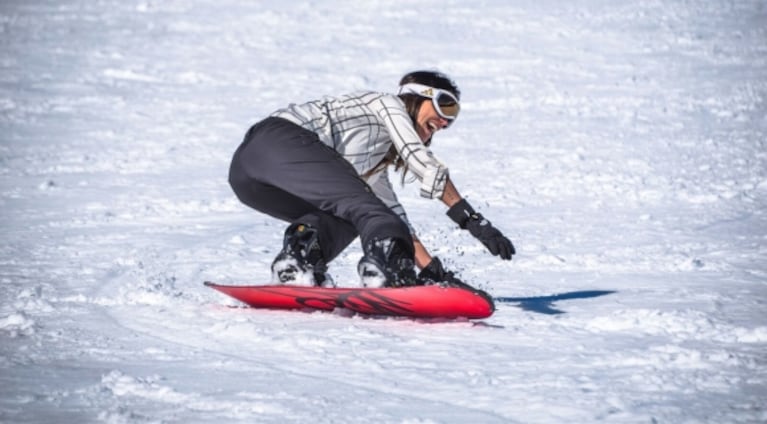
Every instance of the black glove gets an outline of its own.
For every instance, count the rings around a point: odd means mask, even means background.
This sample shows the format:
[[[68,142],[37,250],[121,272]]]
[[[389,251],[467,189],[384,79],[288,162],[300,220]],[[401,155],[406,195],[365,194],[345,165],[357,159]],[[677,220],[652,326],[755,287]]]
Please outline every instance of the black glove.
[[[510,260],[516,252],[514,247],[510,240],[507,238],[487,220],[480,214],[475,212],[465,199],[462,199],[448,210],[447,215],[463,229],[468,230],[472,235],[483,243],[493,255],[499,256],[503,259]]]
[[[421,284],[429,284],[429,282],[437,283],[451,287],[456,287],[469,290],[483,297],[494,307],[493,298],[487,292],[473,287],[456,278],[453,272],[446,271],[438,257],[433,257],[431,262],[423,269],[421,271],[418,276],[423,283]]]
[[[439,258],[433,257],[431,262],[426,267],[422,269],[418,276],[420,280],[429,280],[438,283],[446,283],[449,285],[463,287],[468,286],[456,277],[453,272],[445,270]]]

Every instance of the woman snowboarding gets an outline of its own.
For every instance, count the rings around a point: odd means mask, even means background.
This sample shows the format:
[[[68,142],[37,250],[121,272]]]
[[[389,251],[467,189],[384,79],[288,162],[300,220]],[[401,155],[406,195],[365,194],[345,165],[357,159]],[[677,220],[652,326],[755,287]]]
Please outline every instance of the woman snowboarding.
[[[283,247],[272,263],[273,279],[283,284],[330,285],[326,267],[359,235],[364,255],[358,265],[358,272],[365,287],[397,287],[439,282],[457,285],[464,285],[453,273],[445,270],[440,260],[432,256],[415,235],[404,210],[398,201],[389,178],[390,167],[404,175],[411,172],[420,182],[420,196],[441,200],[448,208],[446,215],[484,244],[492,254],[509,261],[515,252],[512,242],[462,198],[449,176],[448,168],[435,158],[429,148],[435,133],[449,127],[460,112],[460,92],[452,80],[440,72],[416,71],[405,75],[400,81],[398,94],[363,92],[324,98],[302,104],[291,104],[252,126],[234,155],[229,172],[229,182],[237,197],[249,207],[289,223],[284,235]]]

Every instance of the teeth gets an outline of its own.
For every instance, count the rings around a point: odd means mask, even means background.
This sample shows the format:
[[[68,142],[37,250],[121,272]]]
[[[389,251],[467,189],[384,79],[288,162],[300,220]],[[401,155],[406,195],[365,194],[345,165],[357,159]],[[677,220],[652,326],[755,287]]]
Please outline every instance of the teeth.
[[[430,122],[429,121],[428,126],[432,131],[436,131],[438,129],[436,124],[432,122]]]

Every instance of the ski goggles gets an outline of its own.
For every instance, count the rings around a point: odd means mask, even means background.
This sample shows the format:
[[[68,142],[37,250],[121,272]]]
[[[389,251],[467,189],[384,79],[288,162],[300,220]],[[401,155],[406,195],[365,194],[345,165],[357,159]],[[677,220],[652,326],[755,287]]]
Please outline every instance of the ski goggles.
[[[450,91],[416,83],[408,83],[401,86],[399,94],[413,93],[431,99],[435,110],[439,116],[447,120],[449,126],[456,119],[460,110],[460,104],[458,99]]]

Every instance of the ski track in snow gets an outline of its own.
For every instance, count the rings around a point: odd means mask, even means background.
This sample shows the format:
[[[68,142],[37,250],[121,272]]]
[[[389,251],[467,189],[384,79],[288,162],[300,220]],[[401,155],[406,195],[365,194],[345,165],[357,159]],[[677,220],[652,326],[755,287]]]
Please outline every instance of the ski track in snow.
[[[767,423],[767,7],[765,1],[639,2],[576,1],[368,2],[100,1],[0,2],[0,258],[0,423],[339,422],[445,423],[464,422]],[[249,125],[284,104],[359,89],[391,91],[401,74],[417,68],[438,68],[456,79],[463,93],[462,116],[453,128],[435,137],[434,153],[448,164],[461,193],[514,240],[519,253],[511,263],[500,262],[444,218],[444,206],[418,198],[413,184],[401,188],[400,198],[424,241],[453,270],[498,298],[496,314],[483,322],[367,318],[344,313],[254,311],[202,286],[203,280],[248,284],[267,282],[270,262],[280,247],[284,225],[240,206],[226,184],[228,161]],[[330,266],[335,281],[355,285],[359,247],[354,245]]]

